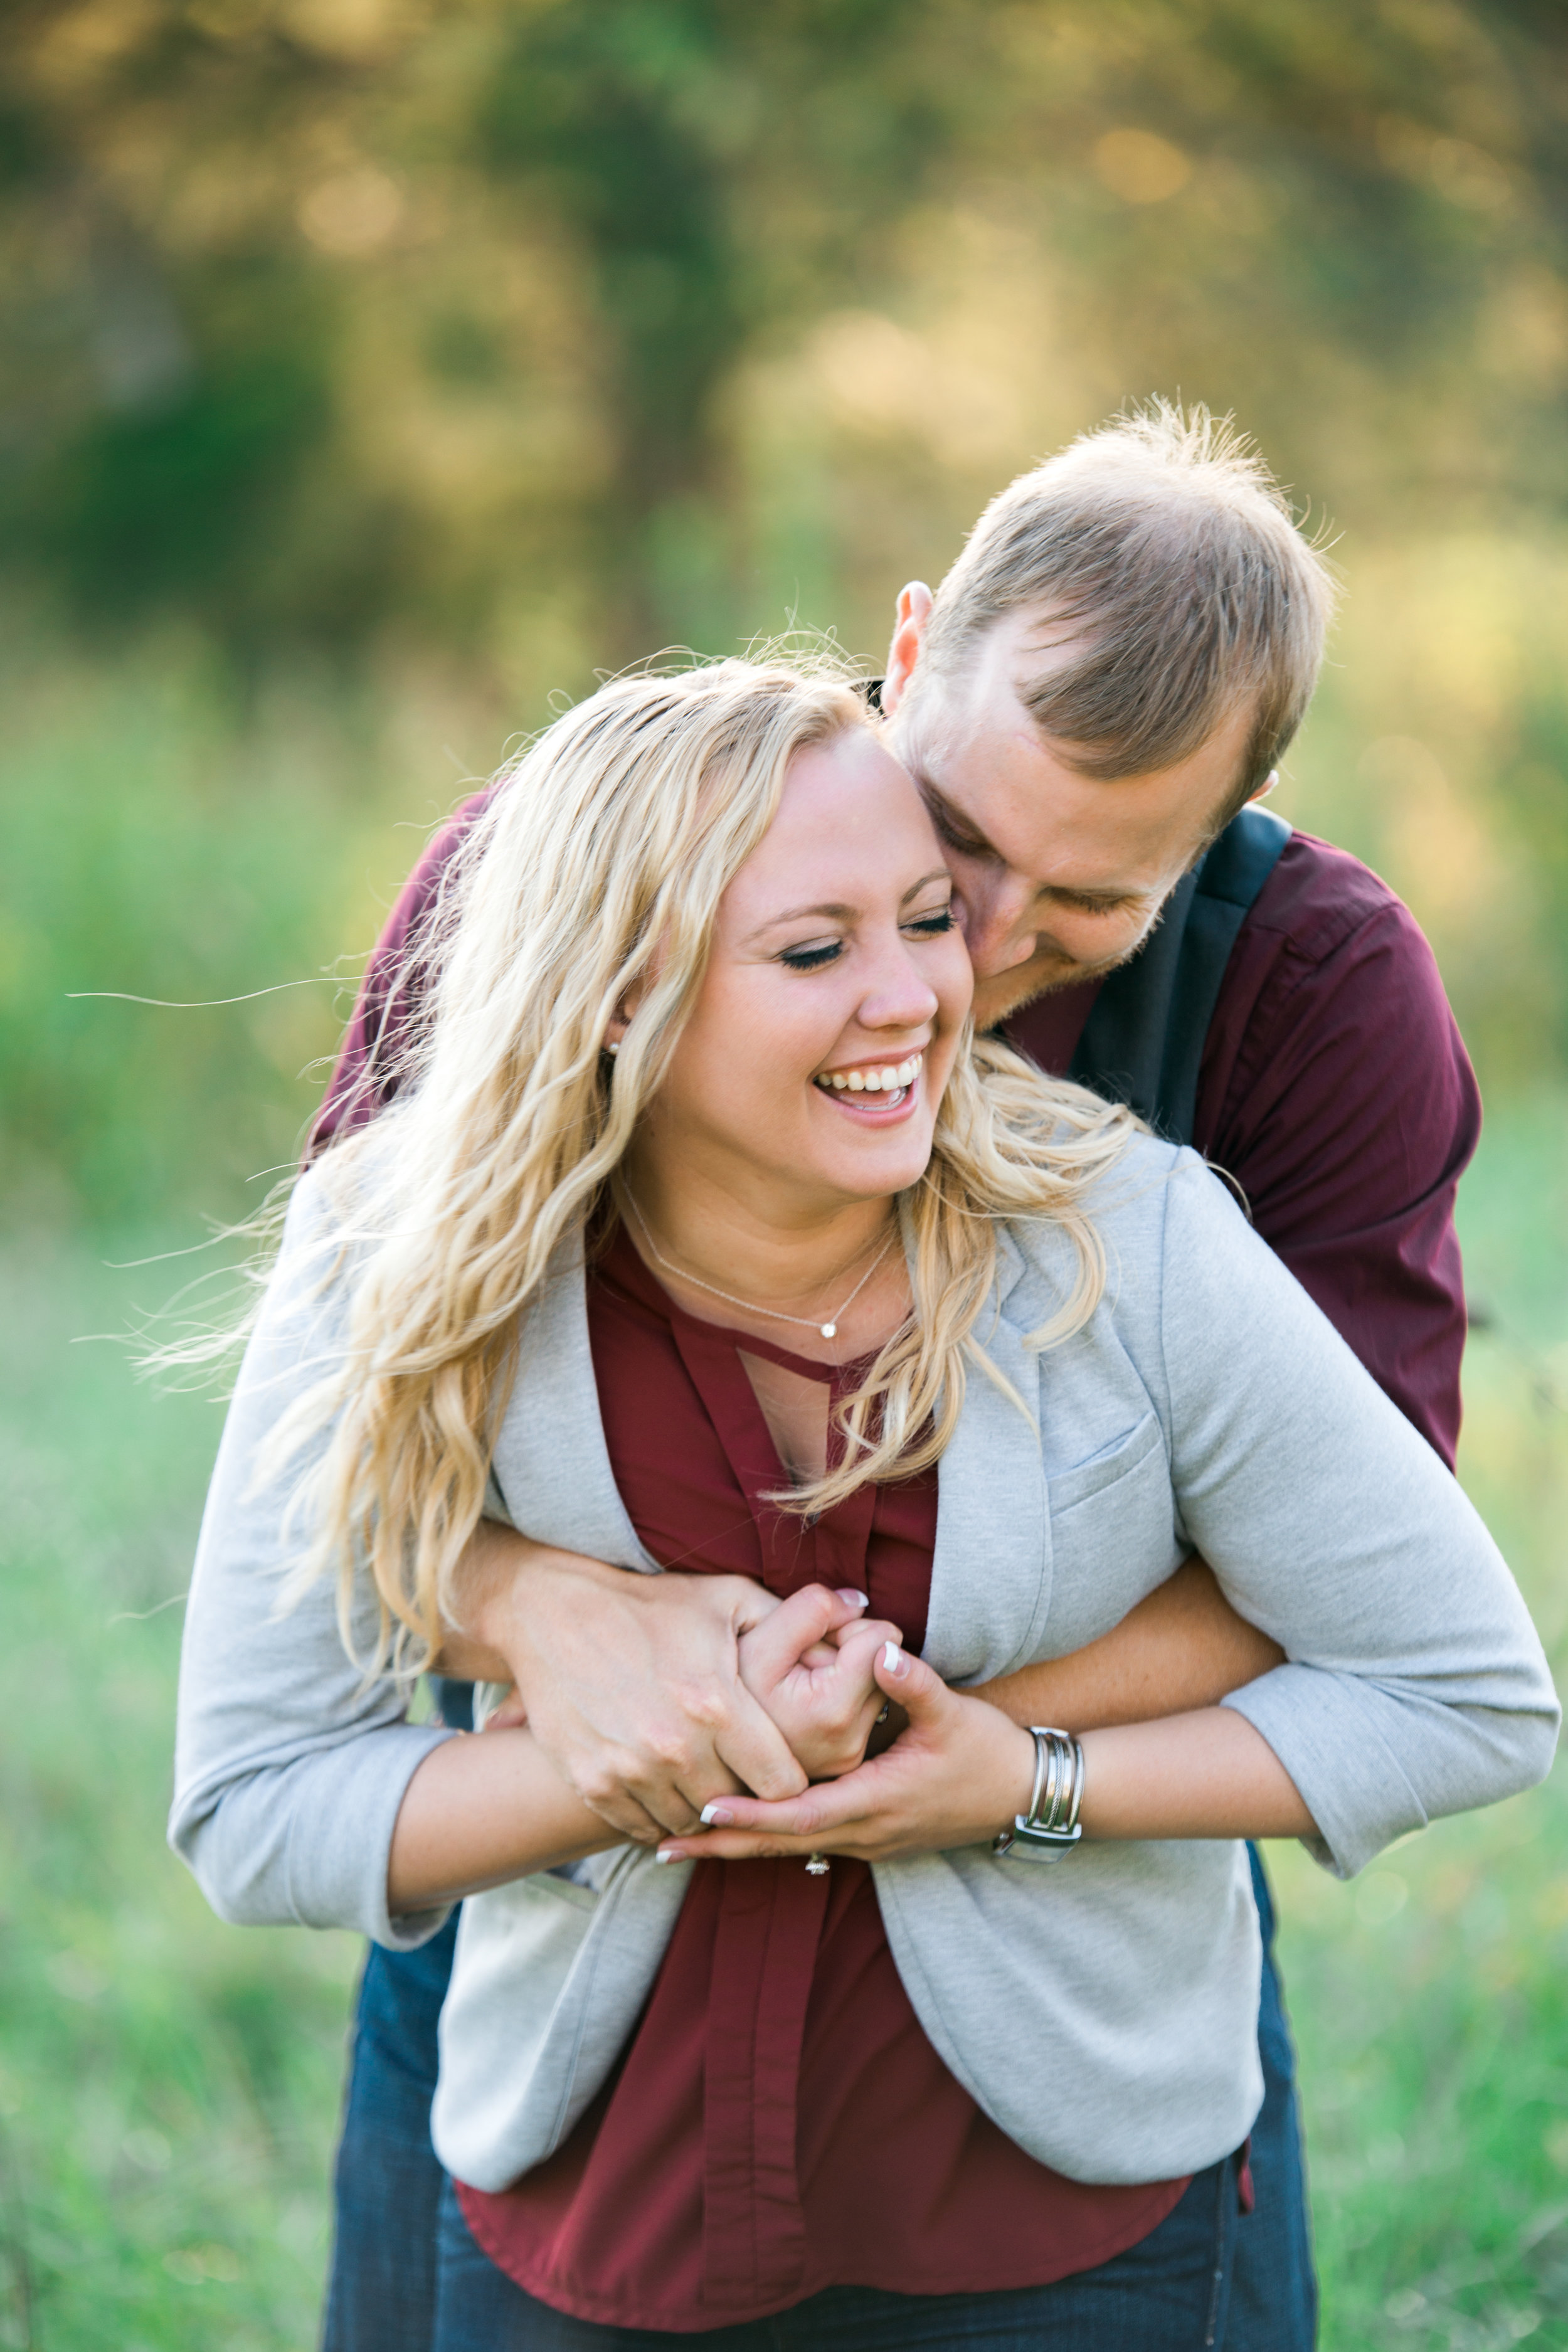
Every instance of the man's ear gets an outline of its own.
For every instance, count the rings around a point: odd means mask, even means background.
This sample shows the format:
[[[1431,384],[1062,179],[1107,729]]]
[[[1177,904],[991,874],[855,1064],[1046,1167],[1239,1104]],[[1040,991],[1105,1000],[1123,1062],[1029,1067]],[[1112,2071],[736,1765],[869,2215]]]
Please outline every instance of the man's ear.
[[[1270,771],[1265,779],[1248,797],[1248,804],[1266,799],[1276,788],[1280,781],[1279,770],[1275,769]]]
[[[921,656],[933,599],[931,591],[924,583],[915,582],[905,586],[897,601],[895,626],[879,697],[880,707],[884,714],[891,717],[906,691]]]

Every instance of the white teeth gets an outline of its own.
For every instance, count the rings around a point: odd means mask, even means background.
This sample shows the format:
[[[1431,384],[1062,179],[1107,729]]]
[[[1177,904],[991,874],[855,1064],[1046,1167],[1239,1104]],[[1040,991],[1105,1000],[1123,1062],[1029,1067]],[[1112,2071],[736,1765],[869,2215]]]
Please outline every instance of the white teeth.
[[[899,1094],[919,1077],[925,1054],[910,1054],[907,1061],[901,1061],[893,1069],[893,1063],[884,1063],[876,1070],[823,1070],[816,1083],[819,1087],[828,1087],[837,1094]]]
[[[835,1091],[895,1092],[911,1087],[920,1075],[924,1054],[916,1054],[899,1065],[823,1074],[816,1082]]]

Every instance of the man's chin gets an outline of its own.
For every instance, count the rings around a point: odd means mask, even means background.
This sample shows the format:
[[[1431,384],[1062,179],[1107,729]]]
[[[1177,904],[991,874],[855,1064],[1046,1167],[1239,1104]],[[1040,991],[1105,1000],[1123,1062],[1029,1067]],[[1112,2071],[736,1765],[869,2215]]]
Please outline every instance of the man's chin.
[[[1102,979],[1121,959],[1113,959],[1089,965],[1054,958],[1047,961],[1037,960],[995,977],[976,980],[973,1016],[977,1032],[994,1028],[1026,1005],[1045,996]]]

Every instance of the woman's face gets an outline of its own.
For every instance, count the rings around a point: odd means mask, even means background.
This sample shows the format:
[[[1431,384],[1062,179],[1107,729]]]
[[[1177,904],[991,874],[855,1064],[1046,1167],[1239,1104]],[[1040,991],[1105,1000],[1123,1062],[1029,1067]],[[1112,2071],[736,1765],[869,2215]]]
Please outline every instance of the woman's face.
[[[969,956],[950,910],[951,879],[931,823],[910,779],[868,730],[855,730],[792,761],[773,824],[721,900],[710,964],[698,1002],[650,1116],[646,1141],[673,1177],[675,1160],[761,1205],[764,1195],[787,1215],[890,1194],[917,1181],[930,1160],[934,1121],[970,1003],[973,982]]]

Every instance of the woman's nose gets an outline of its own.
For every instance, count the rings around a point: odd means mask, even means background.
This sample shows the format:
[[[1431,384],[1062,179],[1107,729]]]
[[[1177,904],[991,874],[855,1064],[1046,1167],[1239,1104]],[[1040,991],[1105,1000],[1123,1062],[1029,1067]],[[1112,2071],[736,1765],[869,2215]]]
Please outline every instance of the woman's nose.
[[[900,952],[879,973],[861,1003],[858,1015],[860,1025],[868,1029],[912,1029],[931,1023],[939,1012],[940,1000],[907,952]]]

